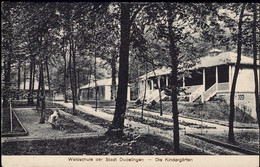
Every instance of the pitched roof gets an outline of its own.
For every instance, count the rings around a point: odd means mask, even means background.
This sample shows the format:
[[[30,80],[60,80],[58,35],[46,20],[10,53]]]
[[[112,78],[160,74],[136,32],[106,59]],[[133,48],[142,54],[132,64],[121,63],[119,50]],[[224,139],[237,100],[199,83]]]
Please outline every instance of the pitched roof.
[[[222,50],[217,49],[213,49],[209,51],[209,53],[216,52],[222,52]]]
[[[197,63],[196,68],[208,67],[221,65],[228,64],[235,64],[237,59],[237,53],[231,52],[224,52],[214,56],[210,56],[202,57],[199,61],[199,63]],[[244,64],[253,65],[253,59],[249,57],[243,56],[241,56],[241,64]]]
[[[105,79],[97,80],[97,86],[101,86],[112,85],[112,78],[107,78]],[[82,89],[88,88],[95,87],[95,82],[93,81],[91,82],[89,83],[91,84],[87,84],[79,88]],[[116,85],[118,85],[118,78],[116,78]]]
[[[196,64],[193,68],[201,68],[217,66],[227,64],[235,64],[237,59],[237,53],[231,52],[224,52],[214,56],[207,56],[200,58]],[[170,74],[171,70],[170,68],[163,67],[163,68],[155,70],[156,76],[164,75],[166,74]],[[247,57],[242,55],[241,58],[241,64],[248,65],[253,65],[253,58]],[[148,78],[151,77],[155,76],[153,71],[152,71],[148,73]],[[146,77],[145,73],[144,75],[140,76],[139,78],[140,80],[144,80]],[[214,52],[220,50],[216,50],[215,48]],[[259,61],[257,61],[257,64],[259,64]]]
[[[147,74],[147,78],[155,76],[156,73],[156,76],[167,75],[165,74],[170,74],[171,70],[170,68],[164,67],[163,68],[154,70],[155,71],[152,71]],[[143,75],[139,77],[140,80],[144,80],[146,78],[146,74]]]

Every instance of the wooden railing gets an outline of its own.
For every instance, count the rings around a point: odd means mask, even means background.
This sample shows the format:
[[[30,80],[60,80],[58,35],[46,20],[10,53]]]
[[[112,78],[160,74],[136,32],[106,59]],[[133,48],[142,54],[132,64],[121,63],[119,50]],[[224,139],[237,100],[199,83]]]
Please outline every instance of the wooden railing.
[[[204,91],[203,86],[203,85],[198,88],[198,89],[191,93],[191,95],[189,97],[189,101],[192,102],[196,100],[197,98],[203,94],[203,89]]]
[[[227,82],[225,83],[218,83],[218,91],[222,91],[229,90],[229,83]]]
[[[146,98],[148,103],[155,99],[155,98],[159,97],[159,92],[156,88],[156,90],[153,90],[151,93],[150,91],[148,95],[147,93],[147,98]]]
[[[159,90],[158,92],[158,96],[157,96],[152,100],[155,100],[157,102],[161,101],[160,100]],[[164,99],[166,96],[164,89],[162,92],[161,90],[161,99]]]
[[[204,98],[204,101],[208,101],[210,98],[216,94],[216,87],[217,89],[216,84],[212,85],[206,92],[204,92],[203,96],[204,96],[203,100]]]
[[[155,91],[157,90],[148,90],[147,88],[146,93],[146,100],[150,98],[154,92]],[[138,98],[141,99],[145,98],[144,97],[144,94],[145,90],[144,89],[140,91],[142,93],[140,93]]]

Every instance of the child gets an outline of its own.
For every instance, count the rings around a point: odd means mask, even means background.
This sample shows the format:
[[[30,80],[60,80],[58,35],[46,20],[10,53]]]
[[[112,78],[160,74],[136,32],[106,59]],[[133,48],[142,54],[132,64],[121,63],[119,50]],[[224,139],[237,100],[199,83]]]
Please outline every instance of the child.
[[[53,126],[51,127],[55,129],[57,125],[57,121],[59,116],[60,116],[59,110],[57,107],[56,109],[52,115],[51,114],[48,120],[48,122]]]

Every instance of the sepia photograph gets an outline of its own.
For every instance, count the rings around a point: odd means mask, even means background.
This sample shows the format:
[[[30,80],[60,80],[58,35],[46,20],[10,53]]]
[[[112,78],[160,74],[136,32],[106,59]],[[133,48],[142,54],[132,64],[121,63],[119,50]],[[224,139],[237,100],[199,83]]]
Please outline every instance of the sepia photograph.
[[[166,2],[59,2],[1,1],[1,154],[3,167],[29,167],[114,166],[150,166],[222,166],[259,167],[260,71],[260,3],[226,3],[206,2],[202,3]]]

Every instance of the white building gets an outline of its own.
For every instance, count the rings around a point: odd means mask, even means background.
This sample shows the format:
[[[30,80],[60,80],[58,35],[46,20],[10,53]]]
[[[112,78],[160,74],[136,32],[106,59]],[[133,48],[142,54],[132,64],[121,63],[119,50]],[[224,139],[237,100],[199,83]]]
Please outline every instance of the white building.
[[[228,103],[230,97],[231,87],[233,80],[234,73],[237,54],[233,52],[224,52],[222,53],[218,50],[212,50],[209,55],[200,59],[193,68],[189,69],[190,77],[183,77],[179,82],[180,87],[185,88],[187,94],[183,96],[187,98],[191,103],[199,98],[202,102],[210,100],[211,97],[215,96],[224,98]],[[241,59],[241,63],[237,80],[235,96],[235,105],[243,109],[255,118],[256,118],[255,105],[255,97],[254,92],[255,88],[253,66],[253,59],[248,57],[242,56]],[[164,68],[155,70],[156,76],[153,71],[148,73],[147,76],[148,79],[146,81],[146,74],[140,77],[138,82],[139,98],[142,99],[144,95],[145,83],[146,85],[146,98],[148,102],[152,100],[159,100],[159,94],[158,87],[169,87],[171,78],[170,76],[171,70],[167,68]],[[163,90],[162,92],[162,99],[166,96]],[[258,77],[259,75],[259,68],[260,68],[258,63]]]
[[[106,79],[98,80],[97,83],[97,99],[100,100],[113,100],[111,97],[112,82],[112,78],[108,78]],[[80,90],[80,99],[83,100],[95,100],[96,98],[96,89],[95,82],[92,82],[86,85],[81,87]],[[130,100],[130,87],[128,84],[127,96],[127,100]],[[116,89],[117,91],[118,81],[118,77],[116,80]],[[116,90],[115,95],[116,97],[117,92]]]

